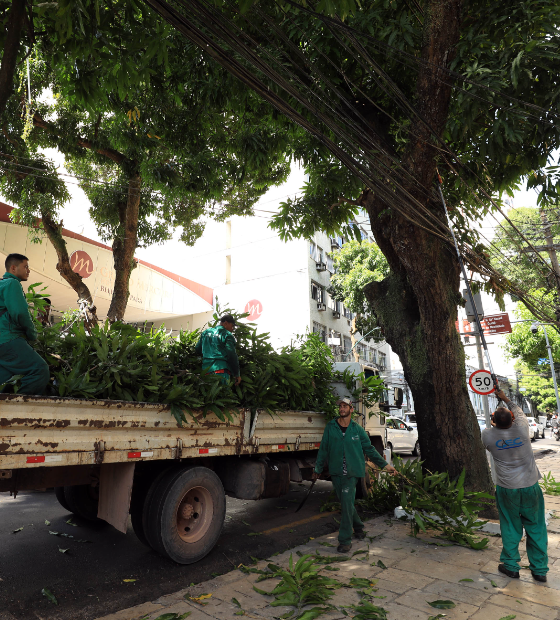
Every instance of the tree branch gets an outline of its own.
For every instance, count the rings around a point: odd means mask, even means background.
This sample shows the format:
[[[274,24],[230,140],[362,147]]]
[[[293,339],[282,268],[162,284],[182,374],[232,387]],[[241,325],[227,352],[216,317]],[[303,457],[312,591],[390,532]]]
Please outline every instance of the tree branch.
[[[121,164],[129,161],[125,155],[114,149],[108,148],[99,148],[91,141],[86,138],[76,137],[76,143],[77,145],[93,151],[110,159],[116,163]],[[36,112],[34,115],[33,120],[34,126],[39,127],[46,130],[50,133],[57,136],[59,135],[55,125],[46,121]]]

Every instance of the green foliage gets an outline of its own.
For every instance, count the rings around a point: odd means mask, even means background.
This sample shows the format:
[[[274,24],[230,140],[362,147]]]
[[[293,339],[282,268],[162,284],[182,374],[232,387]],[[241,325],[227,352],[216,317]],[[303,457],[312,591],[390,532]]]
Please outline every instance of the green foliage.
[[[531,398],[541,411],[556,411],[556,401],[550,366],[548,351],[543,327],[539,327],[536,334],[531,333],[531,321],[535,320],[532,314],[522,305],[518,304],[515,313],[517,319],[522,319],[528,322],[514,324],[511,334],[507,335],[504,347],[506,355],[509,359],[519,359],[515,369],[519,375],[519,388],[525,388],[523,395]],[[546,328],[554,362],[557,369],[560,361],[560,335],[554,327],[547,324]],[[554,297],[554,293],[542,289],[534,292],[535,296],[551,301]]]
[[[366,334],[376,326],[376,322],[372,317],[372,313],[364,293],[365,286],[374,281],[381,281],[389,274],[389,267],[387,261],[376,244],[365,241],[352,240],[345,243],[342,248],[333,254],[333,261],[337,272],[332,275],[328,291],[333,298],[343,302],[345,306],[357,315],[357,326],[361,333]]]
[[[38,326],[39,338],[34,348],[47,360],[56,380],[52,388],[58,395],[82,398],[97,398],[169,404],[178,425],[186,421],[185,413],[202,410],[204,416],[213,411],[220,420],[230,419],[230,411],[240,407],[265,410],[272,415],[279,410],[302,410],[325,412],[330,418],[337,414],[336,397],[331,387],[334,376],[330,349],[313,333],[278,353],[272,348],[267,334],[258,334],[253,324],[237,321],[236,337],[242,381],[239,386],[223,385],[217,375],[201,373],[201,357],[194,352],[201,330],[181,331],[177,338],[170,338],[164,328],[144,333],[132,326],[117,322],[95,326],[91,334],[86,333],[82,322],[69,317],[67,322],[48,327]],[[42,296],[34,291],[38,285],[32,285],[30,294],[39,304]],[[377,388],[372,385],[370,394],[366,391],[364,396],[371,399]],[[212,321],[217,324],[222,313],[217,311]],[[233,313],[238,319],[248,316]]]
[[[459,172],[453,175],[434,150],[433,156],[442,173],[445,195],[450,205],[462,205],[461,209],[452,209],[451,215],[460,241],[470,243],[481,254],[489,253],[479,228],[471,223],[485,217],[494,207],[479,191],[482,185],[490,196],[510,195],[524,182],[536,189],[540,198],[553,205],[558,198],[558,168],[548,164],[555,159],[560,140],[559,124],[520,102],[528,102],[557,114],[560,108],[560,94],[556,82],[560,43],[560,8],[554,0],[504,4],[498,0],[474,0],[465,4],[459,40],[449,67],[455,74],[449,109],[437,121],[443,128],[443,138],[462,164],[453,164]],[[376,0],[362,5],[346,19],[373,62],[368,67],[359,54],[354,58],[337,30],[326,27],[320,19],[291,9],[289,39],[304,48],[309,67],[322,75],[321,86],[339,104],[335,90],[343,96],[351,119],[368,112],[371,116],[370,128],[384,154],[389,153],[395,165],[405,164],[417,138],[418,118],[391,93],[398,92],[421,112],[431,104],[417,93],[420,59],[431,19],[425,6],[424,17],[420,19],[417,5]],[[301,141],[300,152],[309,180],[299,197],[286,201],[271,224],[286,237],[311,237],[316,230],[336,230],[357,216],[363,184],[322,145],[309,138]],[[407,236],[415,234],[416,226],[403,226],[398,232],[405,253]],[[348,152],[350,148],[332,132],[325,130],[326,135]],[[486,283],[500,298],[504,293],[492,279]],[[381,217],[397,216],[390,203]],[[342,122],[325,107],[322,111],[342,126]],[[376,178],[384,184],[384,170],[381,165]]]
[[[398,472],[397,476],[382,475],[375,481],[367,498],[362,501],[366,508],[377,511],[393,509],[400,506],[413,517],[411,521],[411,531],[414,536],[428,529],[438,531],[440,536],[457,544],[477,549],[484,549],[488,542],[487,538],[480,540],[474,539],[484,522],[478,522],[477,514],[493,497],[489,494],[478,492],[467,492],[464,487],[465,471],[455,480],[451,480],[447,472],[441,473],[424,472],[420,460],[404,462],[396,457],[394,465]]]
[[[548,352],[543,328],[541,326],[536,334],[531,333],[531,321],[535,320],[532,314],[522,305],[518,304],[515,312],[516,318],[530,321],[516,324],[512,327],[512,333],[506,337],[505,352],[509,359],[518,358],[531,369],[550,372],[550,364],[548,358]],[[546,325],[549,340],[552,350],[554,362],[560,362],[560,335],[552,326]],[[551,299],[551,294],[546,294],[543,290],[534,293],[540,296],[544,302]]]
[[[43,149],[53,148],[64,154],[66,168],[75,175],[90,202],[90,215],[102,239],[120,249],[126,239],[137,248],[165,242],[177,233],[181,241],[191,246],[202,234],[207,218],[222,220],[230,216],[250,214],[257,199],[271,187],[286,180],[293,148],[289,142],[295,130],[263,101],[152,12],[148,5],[131,0],[83,0],[78,3],[62,0],[58,10],[30,9],[38,36],[30,59],[33,102],[27,105],[25,63],[19,67],[19,90],[9,101],[0,141],[6,168],[0,184],[0,190],[16,207],[15,220],[29,227],[34,240],[40,241],[43,235],[36,221],[46,212],[57,222],[59,210],[69,195],[53,164],[42,155]],[[138,218],[133,204],[138,196]],[[23,100],[26,113],[20,113]]]
[[[270,607],[287,606],[292,606],[296,615],[295,620],[311,620],[332,609],[332,606],[325,606],[327,602],[333,595],[333,590],[343,586],[335,579],[317,574],[322,566],[317,564],[312,554],[303,555],[294,566],[292,554],[290,556],[288,569],[280,568],[274,573],[274,577],[279,578],[280,582],[272,591],[268,592],[259,589],[254,586],[255,591],[261,594],[274,596],[274,601],[270,603]],[[311,605],[323,605],[323,607],[315,607],[309,610],[302,609]]]
[[[509,222],[503,220],[500,227],[497,227],[491,256],[494,267],[510,280],[522,289],[541,290],[548,292],[557,290],[553,274],[537,259],[532,252],[521,252],[519,248],[529,248],[528,243],[520,238]],[[533,246],[545,246],[545,235],[539,209],[533,208],[518,208],[508,211],[508,217]],[[551,223],[551,231],[554,244],[560,242],[560,226],[556,207],[553,212],[548,212],[548,218]],[[550,260],[548,253],[540,251],[540,255],[549,266]]]
[[[551,472],[546,473],[542,479],[539,483],[544,493],[551,495],[560,495],[560,482],[557,482]]]

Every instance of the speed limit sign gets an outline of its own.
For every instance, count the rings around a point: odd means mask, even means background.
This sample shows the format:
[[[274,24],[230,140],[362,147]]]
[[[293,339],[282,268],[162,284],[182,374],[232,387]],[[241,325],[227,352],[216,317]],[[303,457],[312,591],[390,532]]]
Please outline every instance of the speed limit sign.
[[[489,395],[495,391],[494,383],[490,372],[486,370],[477,370],[471,374],[469,380],[469,384],[473,391],[479,394],[484,395]]]

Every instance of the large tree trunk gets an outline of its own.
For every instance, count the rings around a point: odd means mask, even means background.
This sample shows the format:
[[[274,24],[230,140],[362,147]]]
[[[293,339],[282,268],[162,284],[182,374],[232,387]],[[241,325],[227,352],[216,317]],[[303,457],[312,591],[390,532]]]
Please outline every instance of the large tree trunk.
[[[62,234],[62,225],[55,222],[49,213],[43,211],[41,214],[43,226],[49,240],[53,246],[57,254],[58,260],[56,267],[62,277],[77,293],[79,307],[84,310],[86,327],[90,327],[98,322],[96,311],[90,291],[88,287],[84,282],[82,277],[72,269],[66,243]]]
[[[142,180],[139,174],[136,174],[129,179],[127,202],[118,204],[119,218],[119,233],[113,241],[113,254],[115,274],[115,279],[111,303],[108,313],[109,321],[123,320],[129,296],[129,283],[131,272],[136,267],[134,256],[138,243],[138,222]]]
[[[391,267],[391,275],[382,282],[370,284],[366,289],[366,295],[384,331],[385,338],[399,356],[403,365],[405,377],[414,397],[421,449],[426,468],[432,471],[446,471],[456,477],[465,466],[467,473],[466,483],[469,488],[493,492],[493,487],[478,426],[467,391],[464,352],[455,328],[459,302],[460,270],[455,253],[439,238],[406,220],[395,211],[387,212],[387,205],[370,190],[365,190],[359,201],[369,213],[373,235]],[[451,89],[449,81],[439,79],[437,66],[448,66],[454,55],[460,32],[461,0],[431,0],[426,8],[422,58],[416,88],[416,108],[427,123],[418,123],[402,162],[418,184],[409,183],[406,188],[414,197],[444,222],[445,214],[435,192],[437,152],[433,145],[442,134],[448,118]]]
[[[0,119],[2,118],[9,98],[13,91],[13,82],[20,45],[21,34],[25,21],[26,0],[12,0],[12,5],[10,10],[7,24],[5,41],[0,68]]]

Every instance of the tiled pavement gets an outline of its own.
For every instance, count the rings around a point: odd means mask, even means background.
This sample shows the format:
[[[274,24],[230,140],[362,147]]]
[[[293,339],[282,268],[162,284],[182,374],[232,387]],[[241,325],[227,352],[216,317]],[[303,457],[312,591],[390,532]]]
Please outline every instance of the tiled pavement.
[[[501,544],[500,537],[491,537],[487,550],[477,551],[457,546],[440,546],[442,541],[427,537],[411,538],[408,524],[380,517],[366,522],[366,532],[374,539],[354,542],[352,552],[368,549],[368,554],[360,554],[345,562],[337,563],[338,572],[321,571],[345,584],[352,576],[370,578],[376,581],[373,603],[386,609],[389,620],[426,620],[440,613],[446,614],[444,620],[503,620],[560,619],[560,519],[552,519],[549,525],[549,548],[550,568],[547,584],[535,583],[529,570],[521,570],[520,580],[512,580],[500,574],[497,569]],[[252,590],[258,575],[235,571],[148,603],[103,617],[97,620],[153,620],[166,614],[191,612],[187,620],[221,620],[238,618],[239,609],[231,602],[235,597],[248,617],[260,620],[277,618],[292,608],[269,607],[273,599]],[[269,561],[286,567],[291,553],[296,561],[296,552],[335,555],[336,550],[319,543],[337,544],[335,533],[311,541],[258,564],[263,569]],[[359,595],[356,589],[348,587],[336,590],[331,602],[338,607],[359,603]],[[560,454],[554,454],[537,460],[542,473],[550,471],[560,480]],[[456,606],[448,610],[433,609],[427,603],[437,599],[452,600]],[[347,617],[340,611],[332,611],[319,617],[325,620],[338,620],[353,616],[352,609]],[[560,517],[560,498],[546,495],[547,509],[555,510]],[[271,591],[276,580],[268,580],[258,584],[259,589]],[[203,594],[212,595],[201,600],[205,605],[188,600],[184,596],[195,598]],[[521,564],[526,566],[525,544],[521,542]],[[386,568],[375,565],[380,559]]]

